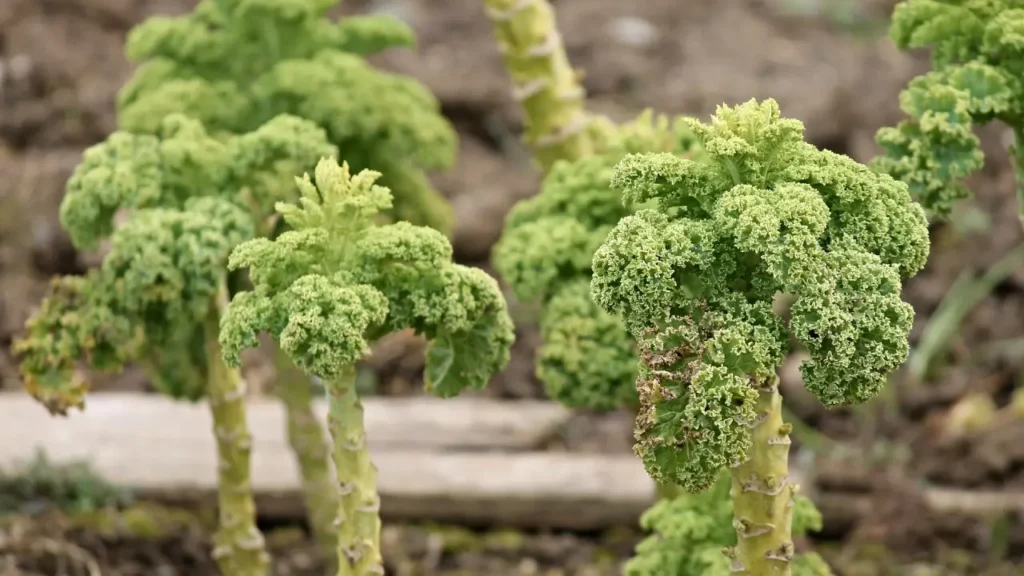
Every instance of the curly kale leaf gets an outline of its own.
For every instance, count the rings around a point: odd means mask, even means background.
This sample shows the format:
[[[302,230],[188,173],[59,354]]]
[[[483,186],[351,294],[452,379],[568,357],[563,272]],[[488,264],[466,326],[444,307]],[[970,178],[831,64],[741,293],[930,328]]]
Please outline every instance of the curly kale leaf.
[[[201,123],[181,115],[172,115],[162,119],[158,135],[115,132],[103,142],[86,150],[68,182],[60,210],[61,223],[78,248],[93,249],[113,232],[117,212],[154,208],[179,210],[196,197],[227,199],[251,210],[253,220],[259,221],[272,214],[272,203],[290,187],[281,178],[282,170],[298,171],[314,164],[319,157],[337,152],[321,129],[309,122],[295,117],[279,116],[253,132],[221,139],[209,135]]]
[[[162,394],[175,399],[191,401],[197,401],[205,396],[209,382],[209,360],[207,350],[207,342],[203,326],[187,319],[180,319],[175,326],[163,329],[164,338],[160,340],[144,340],[134,359],[148,374],[155,389]]]
[[[634,556],[626,563],[625,576],[727,576],[731,573],[730,562],[722,550],[735,544],[736,539],[730,494],[731,482],[729,474],[718,474],[710,490],[695,494],[682,494],[672,499],[661,499],[641,516],[641,527],[650,534],[637,545]],[[793,520],[793,535],[800,536],[821,529],[821,516],[813,503],[805,497],[798,495],[794,499]],[[832,572],[820,557],[813,553],[798,555],[793,561],[794,576],[831,576]]]
[[[110,249],[99,268],[83,278],[61,280],[28,325],[28,336],[18,344],[25,383],[46,405],[59,412],[80,404],[85,384],[74,379],[77,362],[102,370],[116,369],[128,361],[138,362],[148,370],[158,388],[175,397],[196,398],[202,394],[205,351],[201,327],[210,312],[210,302],[227,275],[227,258],[234,246],[255,236],[258,226],[272,214],[264,206],[284,196],[281,170],[299,170],[313,165],[321,155],[335,152],[323,131],[308,121],[282,115],[252,133],[222,138],[212,138],[198,121],[174,114],[162,120],[159,135],[117,133],[87,151],[69,181],[60,213],[62,224],[78,247],[95,248],[101,240],[109,240]]]
[[[558,162],[546,176],[539,194],[516,205],[507,217],[505,231],[493,251],[494,265],[520,299],[542,301],[540,326],[543,343],[537,356],[537,374],[550,396],[570,406],[606,410],[636,403],[636,393],[632,383],[636,377],[635,345],[617,319],[594,305],[587,291],[593,254],[617,222],[637,209],[632,203],[624,205],[619,194],[608,186],[616,164],[627,152],[656,150],[661,151],[693,152],[695,142],[681,120],[670,129],[668,119],[645,112],[633,121],[617,127],[608,120],[595,119],[591,126],[600,153],[571,162]]]
[[[887,375],[906,359],[913,310],[900,299],[900,281],[922,269],[930,247],[923,208],[911,201],[906,185],[837,154],[819,150],[804,141],[802,124],[782,117],[774,100],[720,108],[709,124],[690,123],[709,159],[701,164],[666,153],[627,155],[617,166],[612,182],[627,202],[651,202],[654,206],[622,219],[594,255],[591,288],[596,304],[620,317],[640,342],[646,368],[638,383],[644,411],[638,421],[638,449],[653,477],[686,483],[697,490],[711,481],[719,468],[743,455],[747,431],[732,416],[747,417],[758,386],[774,376],[790,336],[770,309],[778,292],[797,296],[789,332],[808,348],[812,358],[801,367],[809,388],[828,406],[861,402],[876,394]]]
[[[538,352],[536,375],[544,384],[548,396],[571,408],[589,408],[599,410],[611,410],[637,404],[635,382],[637,374],[636,345],[622,328],[620,321],[595,305],[589,295],[589,284],[584,278],[562,286],[548,301],[541,312],[540,331],[543,345]]]
[[[639,336],[639,345],[643,364],[637,384],[641,407],[637,420],[635,450],[654,480],[680,485],[690,492],[698,492],[711,486],[721,469],[745,459],[751,443],[747,423],[755,420],[759,392],[752,383],[770,379],[785,355],[787,342],[781,321],[772,314],[769,304],[752,305],[733,299],[714,303],[688,317],[674,319],[661,328],[649,330]]]
[[[26,390],[52,413],[64,415],[71,408],[82,408],[88,383],[76,373],[76,365],[83,360],[96,369],[113,370],[123,365],[138,345],[137,330],[131,319],[119,314],[111,301],[111,294],[99,273],[93,272],[84,277],[63,277],[54,279],[48,295],[40,307],[27,321],[26,334],[14,341],[13,352],[20,357],[20,372]]]
[[[661,499],[640,517],[641,528],[651,534],[637,545],[634,556],[626,563],[625,576],[729,576],[730,561],[721,551],[735,540],[731,499],[729,495],[731,484],[728,474],[719,474],[710,490],[696,494],[682,494],[672,499]]]
[[[312,120],[326,129],[331,139],[345,152],[351,150],[354,155],[400,159],[414,166],[429,168],[446,168],[453,162],[456,138],[453,128],[440,113],[438,101],[423,85],[412,79],[375,70],[364,60],[354,55],[338,52],[323,52],[310,59],[281,61],[253,84],[253,97],[275,113],[290,113]]]
[[[122,89],[118,98],[119,126],[135,133],[157,133],[161,117],[181,112],[199,120],[214,133],[252,131],[278,114],[289,114],[312,121],[326,130],[330,140],[354,167],[384,171],[395,194],[395,207],[389,217],[448,230],[451,218],[447,204],[426,178],[423,171],[450,167],[457,148],[457,134],[441,112],[439,102],[416,80],[372,68],[362,57],[387,47],[412,45],[414,36],[405,24],[386,16],[351,17],[336,22],[325,18],[326,9],[337,2],[325,0],[203,0],[192,13],[176,17],[152,17],[130,32],[126,49],[129,59],[141,65],[135,75]]]
[[[890,35],[900,49],[933,47],[933,70],[912,80],[901,96],[901,107],[908,117],[896,126],[881,129],[875,137],[886,153],[874,163],[878,168],[907,183],[913,196],[938,217],[947,217],[956,201],[970,196],[963,180],[983,166],[984,157],[973,128],[995,120],[1005,122],[1019,132],[1024,114],[1023,88],[1019,79],[1024,69],[1024,5],[1016,0],[972,0],[961,2],[940,2],[933,0],[908,0],[895,7]]]
[[[875,254],[841,250],[827,253],[825,264],[836,276],[829,290],[815,290],[804,293],[791,309],[791,331],[810,353],[810,358],[801,367],[806,386],[828,407],[866,402],[878,394],[887,381],[887,375],[901,365],[909,353],[908,335],[913,323],[914,312],[911,306],[900,298],[901,284],[897,269],[884,264]]]
[[[217,131],[242,132],[257,113],[251,108],[254,104],[242,88],[227,80],[207,81],[185,66],[170,60],[158,59],[146,62],[139,66],[131,80],[121,88],[117,96],[118,122],[120,129],[142,134],[154,134],[160,131],[163,118],[176,114],[186,114]]]
[[[65,195],[60,207],[60,220],[75,246],[82,249],[95,249],[100,241],[113,233],[115,216],[118,210],[157,205],[164,201],[161,174],[162,165],[158,138],[150,136],[139,136],[119,132],[113,134],[104,142],[86,149],[81,162],[75,169],[67,182]]]
[[[151,341],[158,342],[171,337],[181,321],[198,322],[208,313],[210,301],[225,274],[226,257],[234,246],[252,237],[254,232],[251,216],[239,207],[221,198],[191,198],[182,210],[154,209],[137,211],[112,237],[111,250],[104,260],[101,269],[104,275],[117,281],[112,288],[117,295],[119,309],[143,322]]]
[[[514,332],[498,283],[481,271],[451,263],[452,246],[440,231],[405,223],[377,226],[374,221],[380,211],[391,207],[391,192],[376,182],[380,174],[367,170],[351,175],[347,164],[340,166],[331,158],[318,163],[313,183],[308,174],[297,181],[302,195],[297,204],[278,203],[278,210],[292,229],[275,240],[257,239],[238,246],[231,256],[230,268],[249,267],[255,290],[236,295],[222,321],[221,340],[225,361],[237,366],[242,349],[256,346],[259,332],[270,332],[298,365],[308,373],[327,379],[336,378],[364,355],[374,340],[390,332],[410,328],[428,339],[426,378],[428,389],[439,396],[453,396],[466,387],[480,388],[508,362]]]

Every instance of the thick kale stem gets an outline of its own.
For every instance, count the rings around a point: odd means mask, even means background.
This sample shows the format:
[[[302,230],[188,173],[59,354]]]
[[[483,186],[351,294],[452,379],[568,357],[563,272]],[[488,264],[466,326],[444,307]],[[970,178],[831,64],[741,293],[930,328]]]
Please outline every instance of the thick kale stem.
[[[788,476],[788,460],[790,445],[790,425],[783,423],[781,398],[776,377],[759,389],[759,397],[756,408],[757,418],[746,425],[750,428],[752,443],[746,462],[735,464],[731,469],[735,527],[739,543],[731,552],[733,573],[751,576],[790,576],[794,547],[791,536],[792,509],[797,486],[790,483]]]
[[[377,490],[377,471],[371,460],[365,432],[363,408],[355,388],[355,370],[349,366],[341,376],[329,382],[327,388],[329,404],[328,425],[334,443],[333,458],[337,472],[340,498],[336,521],[338,564],[337,576],[367,576],[384,574],[380,543],[381,524],[379,516],[380,499]]]
[[[485,9],[493,25],[499,48],[513,84],[513,96],[523,107],[525,118],[525,140],[530,147],[535,160],[546,173],[560,159],[573,160],[590,155],[593,147],[588,130],[588,117],[585,111],[585,92],[580,83],[580,76],[571,66],[556,25],[553,9],[547,0],[484,0]]]
[[[338,508],[338,493],[329,462],[331,449],[325,438],[323,429],[312,408],[312,387],[309,377],[299,369],[279,347],[275,351],[276,378],[274,382],[274,392],[282,402],[285,408],[288,441],[296,458],[302,479],[304,503],[312,532],[327,558],[333,557],[337,548],[337,537],[334,522]]]
[[[269,555],[266,550],[263,536],[256,524],[256,512],[250,476],[250,457],[252,440],[247,424],[245,404],[245,387],[239,370],[231,368],[224,364],[218,338],[220,319],[228,303],[226,284],[222,283],[221,288],[211,304],[210,314],[205,324],[205,339],[209,366],[208,383],[208,400],[211,408],[218,451],[218,488],[219,528],[214,540],[213,556],[224,576],[265,576],[269,570]]]

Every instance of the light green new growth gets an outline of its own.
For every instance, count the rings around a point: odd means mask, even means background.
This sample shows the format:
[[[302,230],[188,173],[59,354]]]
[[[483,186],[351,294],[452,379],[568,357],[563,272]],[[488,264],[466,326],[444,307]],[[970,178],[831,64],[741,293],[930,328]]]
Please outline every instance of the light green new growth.
[[[827,406],[861,403],[878,393],[890,372],[906,360],[913,309],[900,299],[901,280],[923,268],[929,249],[925,211],[911,200],[906,185],[839,155],[818,149],[804,141],[801,122],[782,118],[774,100],[719,108],[709,125],[687,119],[709,159],[698,163],[667,153],[627,155],[616,168],[611,185],[622,192],[624,205],[652,202],[654,206],[622,219],[594,255],[592,289],[595,301],[607,312],[620,315],[641,346],[642,372],[637,384],[643,408],[637,420],[637,451],[655,480],[679,483],[693,492],[709,488],[723,468],[730,468],[738,544],[732,552],[734,574],[789,574],[793,549],[790,530],[792,497],[797,488],[788,481],[789,424],[783,424],[776,374],[793,335],[811,355],[801,368],[807,387]],[[795,296],[788,327],[772,311],[772,299],[781,292]]]
[[[592,255],[616,223],[636,209],[633,205],[623,206],[621,195],[608,184],[615,164],[627,153],[650,151],[693,153],[694,142],[678,122],[670,128],[668,119],[645,112],[636,121],[620,126],[595,124],[593,133],[600,136],[598,152],[571,162],[559,161],[544,180],[540,194],[518,203],[507,217],[503,235],[493,250],[494,267],[512,287],[518,299],[542,302],[540,325],[542,344],[537,356],[537,376],[545,385],[548,395],[568,406],[608,410],[636,404],[636,348],[620,321],[594,304],[589,293]]]
[[[1017,196],[1024,213],[1024,154],[1019,143],[1024,139],[1024,20],[1024,0],[907,0],[895,6],[890,35],[901,50],[933,46],[933,70],[912,80],[900,97],[901,108],[909,117],[894,128],[882,128],[876,136],[886,155],[875,162],[878,168],[908,183],[912,195],[937,216],[947,217],[955,202],[970,195],[963,179],[982,167],[984,159],[974,128],[998,119],[1013,129],[1015,140],[1010,152],[1017,172]]]
[[[214,553],[224,574],[261,576],[267,572],[267,557],[256,524],[249,475],[250,438],[244,411],[244,388],[239,372],[221,363],[216,334],[223,306],[227,304],[227,258],[232,248],[268,226],[269,208],[281,199],[287,180],[323,155],[337,152],[321,129],[306,120],[279,115],[253,132],[224,138],[210,137],[199,122],[177,114],[165,118],[156,135],[115,132],[104,142],[87,150],[68,182],[59,219],[78,249],[95,249],[103,239],[111,244],[101,266],[84,277],[58,278],[49,297],[27,323],[27,335],[14,346],[22,357],[21,372],[27,389],[55,414],[83,405],[87,382],[75,374],[80,361],[92,369],[115,370],[127,362],[142,364],[159,390],[173,397],[195,399],[207,395],[212,409],[219,454],[220,526]],[[119,227],[115,222],[120,214],[126,219]]]
[[[427,389],[440,397],[452,397],[466,388],[478,389],[507,364],[514,336],[512,323],[497,283],[482,271],[451,263],[452,247],[441,232],[403,222],[377,227],[373,219],[392,204],[390,190],[375,184],[379,174],[365,169],[352,177],[347,166],[325,159],[316,166],[315,183],[307,176],[297,181],[302,195],[298,204],[279,203],[277,209],[292,229],[273,240],[259,238],[238,246],[230,257],[231,269],[248,268],[255,289],[236,295],[220,325],[225,362],[237,367],[241,350],[258,345],[257,334],[268,331],[299,368],[326,381],[330,407],[329,420],[341,497],[337,520],[339,576],[382,574],[376,472],[367,451],[362,408],[355,389],[354,366],[367,352],[373,341],[391,332],[411,328],[429,340],[425,378]]]
[[[733,574],[729,560],[722,552],[723,543],[735,543],[736,537],[733,525],[733,507],[729,497],[731,482],[728,474],[722,473],[708,491],[692,494],[682,494],[672,499],[662,499],[644,513],[640,521],[641,527],[651,533],[637,546],[635,556],[628,561],[625,567],[625,576],[729,576]],[[798,495],[794,500],[792,533],[796,537],[821,529],[822,517],[809,499]],[[792,565],[793,576],[832,576],[832,571],[816,553],[795,555]]]
[[[201,0],[193,12],[179,17],[151,17],[130,32],[126,49],[129,59],[141,65],[133,78],[123,87],[118,97],[119,126],[126,131],[150,133],[157,129],[162,117],[179,111],[201,120],[211,130],[240,133],[252,130],[278,114],[287,113],[311,120],[326,130],[330,140],[354,167],[381,170],[385,175],[381,181],[394,190],[395,200],[390,217],[447,231],[451,224],[450,208],[422,172],[451,166],[457,145],[455,131],[440,112],[439,102],[415,79],[375,70],[363,57],[391,47],[412,46],[414,33],[403,23],[387,16],[363,16],[331,21],[324,15],[338,0]]]

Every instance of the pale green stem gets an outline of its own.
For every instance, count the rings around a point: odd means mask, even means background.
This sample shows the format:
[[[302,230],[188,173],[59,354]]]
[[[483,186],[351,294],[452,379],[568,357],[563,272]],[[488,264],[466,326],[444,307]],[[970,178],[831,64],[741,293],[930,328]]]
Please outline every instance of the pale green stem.
[[[252,441],[247,423],[245,403],[245,387],[239,370],[224,365],[219,342],[219,320],[229,301],[224,283],[211,304],[211,310],[205,325],[205,337],[208,368],[208,401],[211,408],[218,451],[218,491],[219,525],[214,540],[213,556],[224,576],[265,576],[269,570],[269,558],[263,537],[256,524],[256,511],[250,477],[250,457]]]
[[[380,500],[377,490],[377,471],[371,460],[365,430],[363,408],[355,388],[355,369],[349,367],[342,376],[327,383],[327,394],[329,402],[328,426],[334,443],[333,458],[337,472],[340,497],[336,522],[338,565],[337,576],[367,576],[384,574],[380,543],[381,522],[379,515]]]
[[[684,492],[682,487],[674,484],[662,483],[658,482],[655,487],[655,494],[659,500],[672,500]]]
[[[548,0],[484,0],[485,9],[492,23],[501,53],[513,85],[513,96],[523,107],[525,119],[525,140],[530,147],[535,160],[546,173],[560,159],[573,160],[592,154],[593,147],[587,127],[588,117],[585,111],[585,92],[580,83],[580,75],[571,66],[555,22],[554,12]]]
[[[776,377],[759,389],[760,396],[757,405],[757,418],[749,424],[752,440],[747,460],[731,467],[734,522],[739,544],[729,552],[733,560],[732,573],[750,576],[790,576],[794,547],[791,534],[792,506],[798,486],[789,482],[788,465],[791,425],[783,423],[781,398]]]
[[[338,507],[338,491],[329,463],[331,448],[325,437],[324,430],[313,409],[313,393],[309,377],[297,367],[279,347],[275,351],[276,377],[273,386],[274,392],[282,402],[285,408],[288,441],[296,458],[302,481],[304,502],[311,529],[316,540],[327,557],[333,557],[337,548],[337,536],[334,524]]]
[[[1012,163],[1015,171],[1015,189],[1018,202],[1019,217],[1022,225],[1024,225],[1024,126],[1013,127],[1014,143],[1010,150]]]

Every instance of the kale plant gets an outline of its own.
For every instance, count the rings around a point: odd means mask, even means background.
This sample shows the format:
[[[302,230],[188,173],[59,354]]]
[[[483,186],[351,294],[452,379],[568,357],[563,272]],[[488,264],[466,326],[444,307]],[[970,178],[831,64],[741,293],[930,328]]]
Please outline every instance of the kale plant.
[[[380,175],[367,169],[351,176],[348,165],[339,166],[333,159],[323,159],[315,169],[315,184],[308,174],[297,182],[302,195],[298,204],[278,203],[277,210],[292,229],[274,239],[258,238],[237,246],[230,258],[231,269],[248,268],[255,288],[235,296],[220,326],[225,362],[237,367],[241,350],[258,345],[257,335],[268,331],[299,368],[325,382],[329,400],[328,428],[334,441],[333,457],[340,486],[340,501],[336,518],[339,576],[384,574],[380,548],[379,498],[375,471],[367,446],[362,407],[355,386],[355,364],[366,354],[372,342],[389,333],[410,327],[429,340],[425,377],[427,390],[441,397],[452,397],[467,388],[478,389],[507,364],[515,333],[498,283],[480,270],[451,263],[452,247],[443,233],[404,222],[376,227],[374,217],[391,206],[391,192],[375,183]]]
[[[428,181],[424,171],[449,167],[454,158],[457,141],[455,131],[441,113],[438,101],[416,80],[374,69],[364,57],[388,48],[412,46],[413,32],[398,20],[384,16],[357,16],[334,21],[325,16],[338,0],[201,0],[192,12],[178,17],[151,17],[130,32],[125,49],[130,60],[141,65],[118,95],[118,119],[121,129],[137,133],[153,133],[167,114],[183,113],[202,121],[215,134],[248,132],[278,114],[292,114],[320,125],[341,156],[354,167],[382,170],[382,180],[396,195],[392,206],[380,216],[387,221],[401,220],[431,226],[447,233],[451,225],[450,207]],[[271,388],[285,406],[288,437],[302,476],[307,512],[315,536],[330,555],[335,548],[332,511],[337,501],[322,429],[311,408],[312,391],[307,378],[279,350],[275,354],[276,377]],[[287,227],[279,225],[267,234],[279,233]]]
[[[914,309],[900,298],[902,280],[922,269],[930,250],[924,209],[912,201],[905,183],[805,142],[801,122],[782,118],[774,100],[719,108],[709,124],[687,121],[708,157],[700,163],[664,152],[625,156],[611,177],[625,204],[653,203],[620,221],[594,255],[591,289],[596,304],[619,316],[640,345],[641,373],[637,383],[642,409],[636,424],[637,452],[654,480],[676,482],[693,493],[710,488],[723,468],[730,471],[737,545],[729,551],[733,573],[757,576],[791,573],[793,499],[798,487],[789,481],[788,459],[791,425],[783,423],[777,373],[793,336],[811,355],[800,368],[807,386],[826,407],[857,404],[874,397],[886,383],[887,375],[906,359]],[[773,312],[772,301],[780,292],[795,297],[788,326]]]
[[[907,183],[913,196],[938,217],[948,216],[955,202],[970,195],[963,179],[982,167],[985,160],[973,128],[998,120],[1012,129],[1015,138],[1010,153],[1017,175],[1017,196],[1024,214],[1024,152],[1020,144],[1024,135],[1024,0],[907,0],[895,6],[891,29],[892,39],[900,49],[933,47],[932,70],[912,80],[900,96],[901,107],[908,117],[896,126],[880,129],[876,138],[886,154],[875,162],[878,168]]]
[[[69,180],[60,209],[60,221],[78,249],[92,250],[108,239],[110,248],[101,265],[82,277],[56,278],[51,294],[27,323],[27,335],[15,343],[15,351],[22,355],[21,372],[27,390],[56,415],[83,405],[88,382],[78,375],[79,362],[98,370],[116,370],[129,361],[143,366],[159,390],[175,398],[196,399],[206,396],[211,407],[218,450],[220,529],[216,536],[214,555],[224,574],[261,576],[267,573],[268,560],[262,536],[257,528],[249,474],[251,440],[245,416],[245,387],[238,370],[223,364],[218,340],[220,322],[230,298],[227,259],[233,247],[272,227],[274,204],[282,198],[290,179],[324,155],[336,153],[323,130],[309,121],[282,114],[250,133],[217,138],[207,133],[200,121],[174,114],[162,121],[156,134],[114,133],[103,142],[88,149]]]
[[[643,202],[622,202],[621,194],[609,185],[615,166],[627,153],[662,152],[701,161],[704,155],[685,121],[644,112],[637,120],[621,125],[585,111],[585,93],[578,74],[571,66],[557,30],[552,7],[546,0],[484,0],[485,10],[490,19],[512,82],[514,98],[522,105],[526,124],[525,140],[545,177],[539,194],[516,205],[507,218],[504,233],[492,252],[495,267],[521,300],[539,301],[542,344],[538,351],[536,372],[549,396],[570,407],[609,410],[623,407],[640,408],[636,387],[638,347],[618,317],[599,307],[590,296],[593,254],[620,220],[645,206]],[[636,552],[649,559],[661,545],[670,556],[678,552],[674,542],[656,538]],[[679,489],[670,477],[657,483],[658,495],[667,500],[677,496]],[[663,566],[662,574],[682,576],[692,573],[685,565]],[[728,545],[730,538],[719,537],[718,547]],[[678,507],[657,506],[659,510],[675,511]]]

